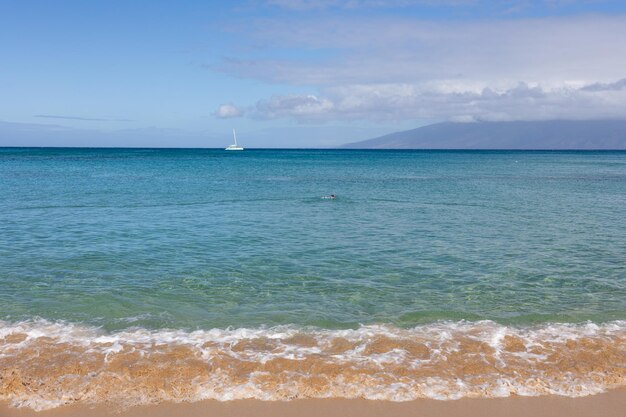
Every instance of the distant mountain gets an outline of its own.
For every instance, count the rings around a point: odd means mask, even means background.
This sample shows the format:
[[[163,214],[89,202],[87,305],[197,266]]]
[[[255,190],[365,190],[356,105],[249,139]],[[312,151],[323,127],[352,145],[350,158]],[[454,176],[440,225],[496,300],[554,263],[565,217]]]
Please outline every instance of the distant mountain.
[[[368,140],[346,144],[341,148],[364,149],[530,149],[626,149],[626,120],[592,121],[571,121],[556,120],[552,121],[525,121],[458,123],[447,122],[430,125],[411,130],[398,132]]]

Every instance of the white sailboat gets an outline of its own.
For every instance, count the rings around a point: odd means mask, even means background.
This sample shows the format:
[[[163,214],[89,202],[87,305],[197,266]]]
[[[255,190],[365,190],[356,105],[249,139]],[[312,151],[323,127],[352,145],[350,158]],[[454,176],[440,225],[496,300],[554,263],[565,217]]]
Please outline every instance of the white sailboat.
[[[234,144],[232,144],[225,148],[225,150],[230,151],[240,151],[244,150],[244,148],[238,145],[237,142],[235,130],[234,128],[233,130]]]

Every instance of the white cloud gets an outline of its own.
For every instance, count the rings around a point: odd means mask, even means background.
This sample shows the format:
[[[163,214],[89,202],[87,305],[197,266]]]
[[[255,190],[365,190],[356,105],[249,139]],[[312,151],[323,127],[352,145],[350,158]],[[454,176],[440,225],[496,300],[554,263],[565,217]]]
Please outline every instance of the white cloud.
[[[606,91],[617,91],[621,90],[626,89],[626,78],[612,83],[595,83],[591,85],[581,88],[585,91],[591,91],[595,92]]]
[[[248,25],[249,36],[256,42],[271,45],[275,49],[294,48],[305,52],[290,60],[269,56],[264,59],[246,59],[242,56],[224,62],[224,69],[235,74],[271,82],[302,85],[331,85],[353,83],[409,82],[448,79],[456,79],[466,82],[482,81],[515,83],[524,82],[562,83],[566,81],[607,82],[626,77],[626,16],[587,16],[583,17],[462,22],[449,21],[436,23],[408,18],[372,18],[270,21],[264,20]],[[329,53],[316,60],[300,57],[307,52],[317,53],[320,51]]]
[[[271,119],[276,118],[292,117],[301,120],[310,120],[317,119],[325,116],[333,111],[334,104],[329,100],[324,98],[320,99],[313,95],[290,95],[286,96],[274,96],[267,100],[261,100],[256,105],[256,114],[258,117]]]
[[[567,119],[603,119],[626,118],[626,89],[593,90],[590,86],[549,88],[539,85],[531,86],[522,82],[511,88],[496,90],[486,87],[478,91],[474,89],[452,89],[445,82],[442,86],[432,85],[389,84],[369,85],[350,85],[325,89],[327,97],[303,96],[274,96],[268,101],[260,100],[255,107],[255,116],[263,118],[291,118],[301,121],[366,120],[383,122],[406,120],[443,120],[462,121],[485,120],[489,121]]]
[[[297,85],[299,90],[307,87],[312,94],[284,95],[259,100],[249,114],[254,117],[273,118],[293,118],[300,121],[353,120],[506,120],[626,118],[626,15],[604,16],[595,15],[558,18],[478,21],[430,22],[406,18],[333,18],[317,20],[264,21],[248,25],[249,35],[256,42],[272,45],[272,49],[256,51],[254,60],[241,56],[224,61],[222,70],[237,76],[285,85]],[[293,59],[285,59],[271,51],[282,49],[303,51]]]
[[[214,113],[216,117],[224,119],[229,118],[241,117],[244,113],[243,110],[231,104],[224,104],[219,106],[215,113]]]

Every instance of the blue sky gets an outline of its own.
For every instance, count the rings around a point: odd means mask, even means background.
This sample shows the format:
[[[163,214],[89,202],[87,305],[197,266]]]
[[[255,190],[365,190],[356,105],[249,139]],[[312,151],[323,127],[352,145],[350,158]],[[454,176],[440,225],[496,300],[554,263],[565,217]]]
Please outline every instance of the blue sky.
[[[421,0],[291,0],[223,2],[199,1],[109,1],[105,2],[0,0],[0,146],[196,146],[219,147],[229,143],[231,127],[237,128],[244,147],[304,147],[331,146],[441,121],[579,119],[626,118],[626,1],[543,0],[539,1]]]

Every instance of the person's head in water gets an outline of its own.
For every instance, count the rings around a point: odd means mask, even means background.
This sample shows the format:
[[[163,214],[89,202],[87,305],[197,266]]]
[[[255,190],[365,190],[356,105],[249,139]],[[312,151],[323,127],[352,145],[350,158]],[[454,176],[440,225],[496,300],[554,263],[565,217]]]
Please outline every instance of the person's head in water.
[[[335,194],[331,194],[330,197],[334,199],[335,197],[336,199],[336,195]]]

